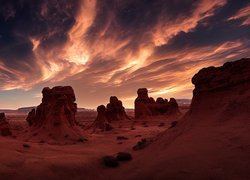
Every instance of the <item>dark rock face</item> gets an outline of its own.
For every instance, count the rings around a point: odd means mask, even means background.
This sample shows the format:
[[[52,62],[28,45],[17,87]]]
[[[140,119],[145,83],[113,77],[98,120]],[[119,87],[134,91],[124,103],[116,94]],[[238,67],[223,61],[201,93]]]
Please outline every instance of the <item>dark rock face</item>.
[[[12,134],[10,130],[9,123],[8,123],[6,118],[5,113],[0,113],[0,134],[3,136],[8,136],[12,135]]]
[[[250,116],[249,112],[250,106],[250,67],[250,58],[246,58],[237,61],[225,63],[222,67],[212,67],[204,68],[197,73],[192,79],[192,83],[196,86],[193,92],[193,97],[190,109],[190,113],[202,116],[207,113],[211,116],[217,117],[224,117],[228,116],[228,119],[234,116],[238,116],[246,114]]]
[[[41,134],[46,134],[49,138],[56,139],[64,139],[67,134],[67,139],[78,139],[82,137],[77,130],[78,124],[75,119],[75,115],[77,111],[77,105],[75,102],[75,96],[73,88],[70,86],[57,86],[50,89],[49,87],[45,87],[42,91],[43,97],[42,102],[36,109],[32,109],[28,115],[26,119],[33,132],[39,136]]]
[[[148,90],[145,88],[139,88],[137,92],[138,96],[135,101],[135,118],[139,118],[143,117],[161,115],[165,114],[168,115],[173,115],[180,114],[179,108],[177,103],[175,99],[171,97],[169,103],[168,100],[160,97],[155,101],[153,98],[148,96]]]
[[[115,96],[111,96],[110,98],[110,102],[108,103],[106,107],[107,107],[107,115],[110,120],[113,121],[128,119],[130,119],[127,115],[125,111],[125,108],[123,106],[122,101],[121,101]]]
[[[197,73],[192,79],[192,82],[195,86],[194,93],[217,90],[224,88],[228,88],[240,84],[248,83],[250,80],[250,58],[246,58],[238,61],[225,63],[223,66],[219,67],[212,67],[204,68]]]

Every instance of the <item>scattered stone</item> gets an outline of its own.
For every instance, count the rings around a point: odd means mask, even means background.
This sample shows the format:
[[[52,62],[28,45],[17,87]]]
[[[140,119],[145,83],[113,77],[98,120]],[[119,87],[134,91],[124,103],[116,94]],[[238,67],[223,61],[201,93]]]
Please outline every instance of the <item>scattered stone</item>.
[[[115,168],[113,167],[117,167],[119,164],[116,158],[112,156],[104,156],[102,159],[105,166]]]
[[[142,135],[136,135],[135,137],[137,138],[138,137],[142,137]]]
[[[172,123],[171,121],[171,126],[168,128],[172,128],[177,126],[176,125],[178,124],[178,121],[173,121]]]
[[[80,138],[79,137],[78,142],[84,142],[88,140],[84,138]]]
[[[137,143],[134,147],[133,145],[133,150],[140,150],[145,148],[149,143],[147,139],[143,138],[144,139],[140,139],[142,140],[138,142]]]
[[[120,152],[116,155],[118,156],[116,157],[118,161],[127,161],[132,160],[132,155],[130,153],[124,152]]]
[[[119,142],[116,144],[123,144],[123,142]]]
[[[23,144],[23,147],[26,148],[30,148],[30,145],[28,144]]]
[[[158,126],[158,127],[162,127],[165,126],[165,123],[161,122]]]
[[[124,136],[117,136],[117,140],[128,140],[128,138]]]

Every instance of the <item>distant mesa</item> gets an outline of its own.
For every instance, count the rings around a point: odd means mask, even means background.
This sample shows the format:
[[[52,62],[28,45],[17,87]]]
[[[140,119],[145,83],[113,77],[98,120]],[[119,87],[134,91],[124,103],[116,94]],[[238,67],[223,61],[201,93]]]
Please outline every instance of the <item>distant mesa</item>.
[[[9,124],[6,118],[5,113],[0,113],[0,132],[1,136],[8,136],[12,135],[11,131],[10,130]]]
[[[154,98],[148,96],[148,90],[145,88],[139,88],[137,92],[138,96],[135,100],[135,118],[139,118],[144,117],[162,115],[167,115],[171,116],[176,115],[180,115],[179,107],[177,102],[174,98],[170,98],[170,100],[164,99],[160,97],[159,96],[155,102]]]
[[[46,141],[47,140],[54,143],[66,142],[67,143],[78,141],[82,136],[81,130],[80,130],[76,121],[75,117],[77,110],[77,105],[74,100],[76,100],[73,88],[69,86],[57,86],[50,89],[49,87],[45,87],[42,91],[43,97],[42,102],[36,109],[32,109],[29,113],[26,119],[30,127],[30,132],[28,132],[32,134],[32,139],[37,139]]]

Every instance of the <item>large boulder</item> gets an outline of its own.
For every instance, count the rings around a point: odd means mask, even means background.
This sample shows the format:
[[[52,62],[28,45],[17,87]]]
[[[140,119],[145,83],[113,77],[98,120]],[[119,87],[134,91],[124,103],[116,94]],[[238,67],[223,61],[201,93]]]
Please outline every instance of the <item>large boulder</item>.
[[[52,142],[58,143],[62,142],[69,143],[82,138],[82,134],[80,130],[76,121],[75,117],[77,110],[77,105],[75,102],[75,96],[73,88],[69,86],[57,86],[50,89],[49,87],[45,87],[42,91],[43,96],[41,104],[37,108],[32,110],[28,115],[27,120],[31,128],[30,130],[35,137],[31,139],[36,139],[43,138],[44,141],[48,140],[48,141],[52,140]]]
[[[5,115],[5,113],[0,113],[0,135],[3,136],[8,136],[12,135],[12,132],[10,130],[9,124]]]

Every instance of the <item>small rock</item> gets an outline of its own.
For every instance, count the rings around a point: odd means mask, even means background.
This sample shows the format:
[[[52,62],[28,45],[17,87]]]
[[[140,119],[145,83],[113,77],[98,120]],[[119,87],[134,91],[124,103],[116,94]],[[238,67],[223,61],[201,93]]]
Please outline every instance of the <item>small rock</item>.
[[[133,150],[139,150],[143,149],[149,144],[147,140],[148,139],[143,138],[143,140],[142,138],[140,142],[139,140],[135,146],[133,146]]]
[[[78,142],[83,142],[88,141],[88,140],[84,138],[80,138],[79,137]]]
[[[123,142],[119,142],[116,144],[123,144]]]
[[[132,127],[131,126],[131,130],[136,130],[136,128]]]
[[[110,167],[117,167],[119,164],[116,158],[112,156],[104,156],[102,159],[104,163],[105,166]]]
[[[120,152],[116,155],[118,156],[116,157],[118,161],[127,161],[132,160],[132,157],[130,153],[124,152]]]
[[[142,137],[142,135],[136,135],[135,137],[137,138],[138,137]]]
[[[117,136],[117,140],[128,140],[128,138],[124,136]]]
[[[162,127],[165,126],[165,123],[161,122],[158,126],[158,127]]]
[[[172,128],[177,126],[176,125],[178,124],[178,121],[174,121],[170,124],[172,125],[168,128]]]
[[[30,148],[30,145],[28,144],[23,144],[23,147],[26,148]]]

